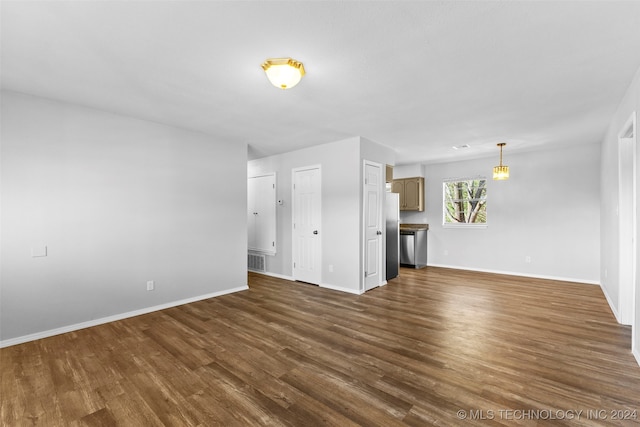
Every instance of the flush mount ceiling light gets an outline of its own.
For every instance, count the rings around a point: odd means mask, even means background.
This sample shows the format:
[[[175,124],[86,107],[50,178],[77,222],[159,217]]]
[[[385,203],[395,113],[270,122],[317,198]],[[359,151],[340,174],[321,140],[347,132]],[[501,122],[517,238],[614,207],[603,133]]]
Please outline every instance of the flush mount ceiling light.
[[[509,166],[503,166],[502,161],[502,152],[503,148],[507,143],[499,143],[496,145],[500,147],[500,161],[499,166],[495,166],[493,169],[493,180],[507,180],[509,177]]]
[[[306,72],[302,63],[291,58],[269,58],[261,65],[271,83],[275,86],[282,89],[288,89],[293,87],[298,84]]]

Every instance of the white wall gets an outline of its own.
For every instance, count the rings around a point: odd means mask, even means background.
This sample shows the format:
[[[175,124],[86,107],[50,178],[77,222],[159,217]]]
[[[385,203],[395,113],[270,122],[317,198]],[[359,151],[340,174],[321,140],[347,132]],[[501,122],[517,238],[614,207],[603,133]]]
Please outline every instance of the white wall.
[[[593,144],[574,148],[522,153],[505,152],[504,162],[511,168],[511,178],[506,181],[492,181],[492,169],[496,160],[492,158],[425,165],[425,212],[403,212],[402,219],[405,223],[428,223],[428,264],[451,267],[593,283],[599,282],[599,144]],[[479,229],[455,229],[442,227],[442,183],[445,178],[487,176],[488,200],[487,205],[488,227]],[[531,263],[525,263],[525,256],[531,256]]]
[[[283,204],[277,207],[277,230],[278,252],[275,256],[266,256],[266,272],[288,278],[292,278],[292,168],[320,165],[322,176],[322,285],[341,289],[351,292],[358,292],[360,287],[359,269],[360,203],[360,169],[358,165],[360,149],[360,138],[355,137],[344,140],[250,161],[248,163],[248,177],[271,172],[277,172],[277,199],[283,200]],[[329,265],[333,265],[333,271],[329,272]]]
[[[10,92],[2,92],[2,249],[0,338],[5,344],[30,336],[99,319],[205,295],[224,293],[246,287],[246,190],[247,145],[223,143],[201,134],[78,106]],[[47,246],[47,257],[31,257],[31,249]],[[146,280],[155,280],[156,290],[146,291]]]
[[[393,178],[396,179],[410,178],[419,177],[424,177],[425,170],[425,166],[421,164],[416,163],[412,164],[408,164],[395,166],[394,169]]]
[[[396,157],[392,149],[360,137],[356,137],[255,160],[248,161],[248,177],[271,172],[277,172],[277,199],[285,202],[277,208],[277,230],[278,252],[275,256],[266,256],[266,273],[292,279],[292,208],[291,204],[292,182],[292,169],[306,166],[321,165],[322,174],[322,286],[354,293],[360,293],[362,288],[362,167],[362,160],[369,160],[383,164],[392,163]]]
[[[617,110],[604,137],[601,150],[601,191],[602,195],[601,206],[601,282],[603,289],[607,295],[609,302],[615,312],[619,311],[619,249],[617,208],[619,204],[618,168],[618,135],[627,120],[635,110],[636,117],[640,117],[640,69],[639,69]],[[635,321],[633,330],[634,344],[634,355],[640,364],[640,274],[636,274],[635,293]],[[637,145],[639,140],[636,134],[636,164],[639,169],[636,178],[636,191],[640,191],[640,183],[638,179],[640,175],[640,149]],[[640,192],[635,198],[640,204]],[[635,227],[640,231],[640,222]],[[636,260],[636,265],[640,266],[640,260]],[[639,214],[636,220],[640,220]]]

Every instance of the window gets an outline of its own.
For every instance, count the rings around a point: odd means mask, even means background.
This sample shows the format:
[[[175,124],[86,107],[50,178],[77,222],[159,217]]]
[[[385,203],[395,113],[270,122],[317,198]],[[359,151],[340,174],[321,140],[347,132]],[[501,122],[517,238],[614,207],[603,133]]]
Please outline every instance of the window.
[[[443,224],[445,227],[476,226],[486,226],[487,222],[486,203],[486,179],[482,178],[470,179],[448,180],[443,183]]]

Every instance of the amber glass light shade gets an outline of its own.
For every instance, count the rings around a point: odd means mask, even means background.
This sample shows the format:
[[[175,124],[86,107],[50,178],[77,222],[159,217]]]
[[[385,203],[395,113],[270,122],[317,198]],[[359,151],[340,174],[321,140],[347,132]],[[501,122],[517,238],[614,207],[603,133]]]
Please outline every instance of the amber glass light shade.
[[[493,169],[493,180],[507,180],[509,177],[509,167],[502,164],[502,150],[506,143],[499,143],[496,145],[500,147],[500,161],[499,166],[495,166]]]
[[[495,166],[493,169],[493,179],[496,180],[505,180],[509,178],[509,167],[507,166]]]
[[[302,63],[291,58],[269,58],[261,65],[271,83],[276,87],[283,89],[288,89],[293,87],[299,83],[301,79],[305,74],[305,70]]]

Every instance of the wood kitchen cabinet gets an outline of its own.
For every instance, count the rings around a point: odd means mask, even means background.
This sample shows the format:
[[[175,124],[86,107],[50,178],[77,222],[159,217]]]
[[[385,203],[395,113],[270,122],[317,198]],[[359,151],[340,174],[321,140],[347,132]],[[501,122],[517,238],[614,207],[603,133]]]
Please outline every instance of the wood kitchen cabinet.
[[[393,180],[392,188],[392,192],[399,193],[400,205],[400,211],[424,211],[424,178],[420,177],[416,177],[414,178],[406,178]]]
[[[393,181],[393,166],[387,164],[386,166],[385,177],[385,182],[388,183],[392,183]]]

